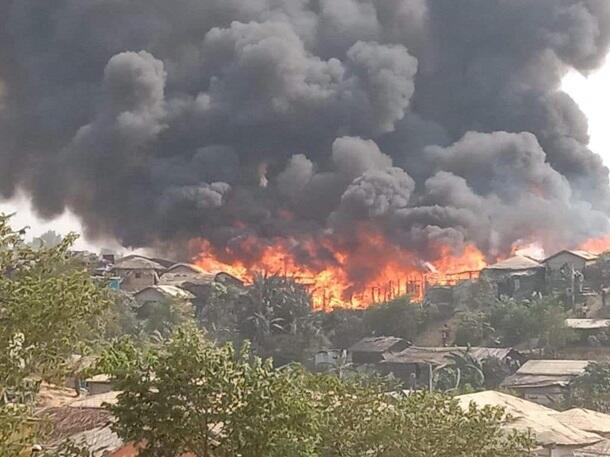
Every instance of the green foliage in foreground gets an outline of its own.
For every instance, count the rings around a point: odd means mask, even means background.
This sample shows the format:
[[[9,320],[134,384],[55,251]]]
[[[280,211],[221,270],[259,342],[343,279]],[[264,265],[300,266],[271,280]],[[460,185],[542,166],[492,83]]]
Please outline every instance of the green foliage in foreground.
[[[423,394],[406,397],[386,394],[387,386],[377,380],[342,380],[336,377],[309,374],[297,366],[274,369],[271,362],[251,357],[248,346],[237,352],[231,345],[216,347],[196,328],[179,328],[165,344],[142,349],[127,339],[118,342],[101,356],[99,368],[113,377],[122,393],[117,404],[109,408],[117,420],[112,426],[122,439],[143,444],[142,457],[173,457],[188,451],[199,457],[215,456],[270,457],[383,457],[398,456],[421,457],[522,457],[529,454],[532,443],[529,437],[516,432],[506,433],[501,429],[503,411],[493,408],[462,410],[454,401],[439,394]]]
[[[91,279],[85,270],[76,266],[67,252],[76,237],[69,236],[56,246],[33,249],[24,243],[22,234],[11,230],[8,224],[8,217],[0,215],[0,457],[12,457],[29,454],[31,446],[40,435],[42,423],[33,417],[34,399],[41,381],[60,380],[69,368],[67,362],[70,356],[87,344],[87,339],[94,338],[95,332],[90,329],[100,327],[107,303],[107,297]]]

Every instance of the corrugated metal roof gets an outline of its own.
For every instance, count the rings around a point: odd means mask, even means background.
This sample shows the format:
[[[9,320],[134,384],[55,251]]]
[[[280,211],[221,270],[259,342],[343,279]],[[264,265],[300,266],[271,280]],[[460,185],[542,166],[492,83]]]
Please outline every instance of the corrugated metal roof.
[[[501,261],[495,264],[489,266],[484,269],[487,270],[525,270],[532,269],[543,268],[543,265],[537,261],[531,258],[521,255],[517,255]]]
[[[381,353],[390,350],[391,348],[399,343],[406,343],[406,341],[400,338],[396,337],[368,337],[364,338],[353,345],[350,349],[351,352],[370,352]]]
[[[502,383],[502,387],[515,388],[534,388],[556,386],[564,387],[570,384],[574,380],[575,376],[560,376],[556,375],[552,376],[542,375],[523,375],[515,374],[504,379]]]
[[[412,346],[404,350],[396,353],[388,354],[384,356],[384,362],[389,364],[394,363],[412,364],[423,363],[439,365],[447,362],[447,356],[453,353],[467,353],[477,360],[483,360],[489,358],[497,358],[502,360],[508,356],[513,350],[512,348],[462,347],[420,347]]]
[[[573,329],[588,330],[597,330],[606,328],[610,327],[610,319],[566,319],[565,321],[566,327]]]
[[[610,415],[598,412],[580,408],[576,408],[555,414],[555,417],[563,423],[570,426],[583,430],[599,434],[610,434]]]
[[[582,250],[562,250],[552,255],[542,262],[545,263],[555,257],[564,253],[568,253],[583,259],[587,261],[592,261],[597,260],[599,256],[595,254],[588,251]]]
[[[578,376],[584,374],[586,368],[590,363],[590,361],[584,360],[529,360],[517,371],[516,375],[534,375],[557,376]]]
[[[487,406],[499,406],[505,409],[506,413],[511,416],[511,420],[506,422],[505,427],[522,431],[532,431],[538,444],[545,447],[556,446],[574,447],[591,445],[599,442],[604,439],[598,435],[563,424],[554,416],[557,412],[549,408],[509,395],[493,391],[486,391],[473,394],[459,396],[457,399],[462,407],[467,408],[472,402],[480,407]]]

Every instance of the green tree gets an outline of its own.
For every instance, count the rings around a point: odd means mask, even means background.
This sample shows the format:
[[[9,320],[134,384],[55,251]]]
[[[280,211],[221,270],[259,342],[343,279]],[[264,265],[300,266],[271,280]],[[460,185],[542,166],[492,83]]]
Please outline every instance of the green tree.
[[[345,349],[350,347],[369,333],[363,321],[365,310],[357,309],[335,309],[330,312],[322,314],[322,329],[324,333],[330,340],[334,348]]]
[[[216,347],[194,328],[182,328],[164,345],[143,350],[127,340],[120,341],[104,353],[99,368],[112,375],[122,392],[117,404],[109,407],[116,419],[113,427],[123,440],[143,444],[142,456],[173,457],[187,451],[198,457],[240,455],[244,457],[387,457],[392,456],[429,457],[520,457],[528,455],[532,444],[528,436],[515,432],[507,432],[502,428],[503,412],[496,408],[462,410],[454,400],[438,394],[415,395],[407,398],[399,395],[388,395],[389,384],[376,378],[347,378],[309,374],[297,367],[274,369],[271,363],[249,356],[247,349],[235,351],[231,345]]]
[[[423,308],[420,304],[412,303],[407,295],[387,302],[367,308],[364,314],[364,324],[367,329],[368,333],[381,336],[394,336],[403,338],[409,340],[413,340],[423,329],[426,323],[433,318],[427,310]]]
[[[142,304],[136,313],[137,317],[141,322],[142,330],[145,335],[159,334],[165,336],[171,334],[174,328],[177,328],[185,324],[195,322],[195,311],[193,305],[188,300],[181,298],[168,298],[162,301],[151,301]]]
[[[22,455],[28,455],[31,445],[41,431],[40,421],[33,419],[33,405],[40,381],[59,380],[70,369],[68,359],[96,339],[96,333],[87,328],[94,322],[103,325],[94,318],[101,316],[108,303],[106,294],[91,280],[85,269],[76,269],[70,259],[69,249],[76,237],[70,234],[59,245],[35,250],[24,242],[22,233],[14,232],[9,225],[9,217],[0,215],[0,457]]]
[[[172,457],[189,451],[200,457],[215,455],[238,455],[249,457],[290,455],[295,456],[308,456],[316,442],[312,426],[309,397],[305,389],[300,388],[305,375],[302,371],[274,370],[271,362],[251,357],[247,346],[237,352],[230,343],[219,348],[205,338],[201,332],[191,327],[185,327],[177,330],[165,345],[143,350],[128,340],[120,341],[102,355],[99,368],[114,377],[118,389],[122,390],[118,404],[110,408],[117,421],[112,427],[126,441],[144,443],[141,456]]]
[[[571,333],[565,326],[565,321],[567,314],[562,303],[554,297],[548,296],[538,296],[528,300],[519,301],[512,299],[506,299],[498,300],[496,304],[492,306],[487,315],[488,322],[495,331],[495,336],[502,345],[511,346],[533,338],[539,338],[541,345],[550,352],[559,349],[567,344],[573,337]]]
[[[482,345],[487,343],[493,336],[495,331],[490,323],[488,314],[484,312],[467,312],[461,316],[456,329],[455,336],[455,344],[462,346],[471,345]]]
[[[586,369],[585,374],[574,381],[571,386],[570,392],[565,400],[565,406],[569,408],[584,408],[593,410],[608,414],[610,411],[610,363],[591,363]]]
[[[311,296],[303,285],[299,284],[293,279],[280,276],[257,275],[253,283],[240,298],[236,310],[239,333],[242,339],[251,341],[255,353],[264,358],[272,357],[278,366],[294,361],[307,362],[313,353],[325,345],[326,341],[321,333],[320,315],[312,310]]]

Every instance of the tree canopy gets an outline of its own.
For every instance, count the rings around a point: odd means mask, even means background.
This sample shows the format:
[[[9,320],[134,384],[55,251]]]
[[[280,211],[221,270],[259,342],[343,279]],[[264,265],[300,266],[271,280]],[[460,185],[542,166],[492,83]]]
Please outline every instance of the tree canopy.
[[[73,235],[66,237],[58,245],[33,249],[24,242],[22,233],[11,230],[8,216],[0,215],[0,457],[26,455],[40,432],[40,422],[32,419],[34,399],[40,382],[59,379],[69,368],[70,357],[85,349],[95,334],[90,328],[102,327],[104,312],[108,304],[107,294],[89,276],[83,268],[77,268],[67,252],[75,239]]]
[[[240,455],[246,457],[273,456],[316,457],[381,457],[399,455],[414,457],[514,457],[526,455],[532,444],[530,438],[517,432],[508,433],[501,427],[503,411],[493,408],[462,410],[454,400],[439,394],[422,394],[406,397],[388,394],[388,386],[379,379],[342,379],[332,376],[310,374],[296,366],[275,369],[270,361],[251,356],[247,346],[238,351],[228,344],[220,347],[213,344],[196,327],[179,328],[165,344],[141,349],[125,338],[106,350],[98,367],[113,377],[122,393],[110,410],[116,418],[113,428],[124,440],[142,444],[142,456],[175,457],[181,453],[191,452],[198,457]]]

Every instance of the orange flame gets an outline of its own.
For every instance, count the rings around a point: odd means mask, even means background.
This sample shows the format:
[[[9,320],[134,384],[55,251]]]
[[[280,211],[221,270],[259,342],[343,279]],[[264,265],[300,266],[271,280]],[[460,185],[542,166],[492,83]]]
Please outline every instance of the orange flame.
[[[473,245],[467,245],[461,254],[454,254],[449,247],[439,246],[437,260],[427,263],[412,253],[387,242],[384,237],[371,231],[361,230],[351,242],[338,243],[328,238],[299,240],[297,244],[294,240],[279,239],[272,245],[266,245],[254,237],[246,238],[239,243],[238,253],[227,250],[217,253],[206,240],[199,240],[197,248],[200,253],[194,262],[205,271],[224,271],[247,282],[251,280],[255,272],[263,272],[291,277],[307,287],[311,291],[314,309],[329,310],[335,308],[361,308],[404,295],[410,295],[415,299],[422,299],[427,285],[434,284],[453,284],[461,280],[477,278],[480,270],[486,266],[484,255]],[[298,244],[298,250],[293,249]]]
[[[600,254],[610,250],[610,235],[606,235],[601,237],[590,239],[586,241],[579,246],[579,249],[583,250],[588,251],[594,254]]]

